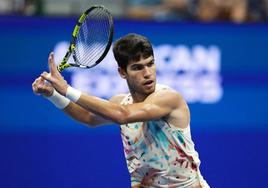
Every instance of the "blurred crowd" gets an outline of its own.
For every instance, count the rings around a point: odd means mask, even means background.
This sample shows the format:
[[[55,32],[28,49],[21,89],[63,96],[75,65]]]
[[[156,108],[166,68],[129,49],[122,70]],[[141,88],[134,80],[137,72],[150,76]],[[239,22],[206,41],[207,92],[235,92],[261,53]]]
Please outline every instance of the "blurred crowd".
[[[184,21],[201,21],[205,22],[220,21],[229,21],[238,23],[245,22],[264,22],[268,20],[268,0],[101,0],[97,1],[89,0],[0,0],[0,14],[39,15],[74,15],[83,11],[84,6],[91,4],[103,4],[108,7],[115,16],[121,18],[151,20],[151,19],[161,21],[171,20]]]

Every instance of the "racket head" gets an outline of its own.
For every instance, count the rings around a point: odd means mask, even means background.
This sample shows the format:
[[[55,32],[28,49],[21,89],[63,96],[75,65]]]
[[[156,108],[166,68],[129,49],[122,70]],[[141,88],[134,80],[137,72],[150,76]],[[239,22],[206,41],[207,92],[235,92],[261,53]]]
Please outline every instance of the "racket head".
[[[61,71],[64,69],[72,66],[84,68],[90,68],[96,65],[102,61],[109,51],[112,43],[113,37],[114,27],[113,18],[110,12],[104,6],[96,5],[86,10],[80,17],[72,35],[72,40],[68,51],[62,61],[58,67],[58,70]],[[68,64],[67,61],[72,53],[75,64]]]

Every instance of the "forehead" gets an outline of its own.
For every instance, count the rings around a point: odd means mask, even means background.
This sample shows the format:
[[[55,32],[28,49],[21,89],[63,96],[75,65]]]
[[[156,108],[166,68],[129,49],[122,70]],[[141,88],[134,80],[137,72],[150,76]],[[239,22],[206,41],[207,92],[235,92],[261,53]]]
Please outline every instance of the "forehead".
[[[140,57],[142,58],[138,61],[130,61],[128,65],[129,66],[140,64],[140,65],[144,65],[154,60],[154,57],[152,56],[150,56],[147,58]]]

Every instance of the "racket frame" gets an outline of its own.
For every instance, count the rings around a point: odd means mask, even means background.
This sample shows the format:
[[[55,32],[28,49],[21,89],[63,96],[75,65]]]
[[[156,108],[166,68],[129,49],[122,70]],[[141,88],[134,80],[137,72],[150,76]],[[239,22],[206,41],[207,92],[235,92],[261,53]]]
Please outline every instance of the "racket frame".
[[[95,66],[101,62],[107,54],[108,53],[111,46],[113,37],[114,29],[113,19],[111,14],[104,6],[100,5],[94,5],[88,9],[80,16],[76,25],[74,29],[72,34],[72,38],[67,52],[64,57],[60,63],[57,67],[58,71],[60,72],[67,68],[72,67],[86,68],[90,68]],[[75,43],[77,39],[78,34],[81,26],[87,17],[87,16],[94,8],[101,8],[105,11],[106,11],[109,16],[110,30],[108,38],[108,42],[104,51],[98,60],[93,64],[89,66],[87,66],[79,64],[75,55]],[[73,58],[76,64],[70,63],[71,64],[67,63],[67,62],[71,55],[73,55]]]

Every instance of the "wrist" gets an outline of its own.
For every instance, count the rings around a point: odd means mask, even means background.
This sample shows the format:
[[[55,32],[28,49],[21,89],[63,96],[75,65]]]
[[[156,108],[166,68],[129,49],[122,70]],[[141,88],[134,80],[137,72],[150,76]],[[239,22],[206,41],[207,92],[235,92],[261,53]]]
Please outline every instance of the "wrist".
[[[82,92],[70,86],[68,86],[66,93],[66,97],[71,100],[71,101],[76,102],[78,101],[82,93]]]
[[[52,92],[53,93],[49,96],[43,96],[47,99],[53,103],[56,107],[60,109],[64,109],[65,107],[69,105],[70,101],[69,99],[65,97],[60,94],[54,89]]]

